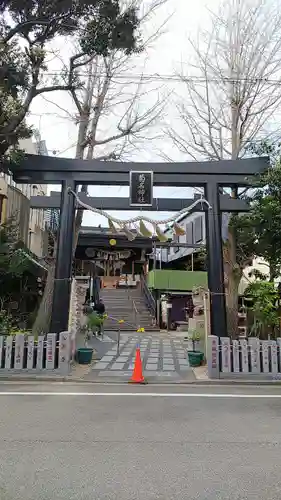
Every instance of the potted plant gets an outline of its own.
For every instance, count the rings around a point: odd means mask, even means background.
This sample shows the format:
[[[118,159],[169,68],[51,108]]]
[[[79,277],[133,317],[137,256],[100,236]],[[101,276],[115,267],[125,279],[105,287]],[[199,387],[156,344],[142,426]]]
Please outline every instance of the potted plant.
[[[93,347],[89,347],[88,343],[90,339],[90,335],[101,326],[102,326],[104,321],[104,317],[100,317],[99,315],[92,311],[87,317],[86,323],[83,329],[85,333],[84,338],[84,347],[78,348],[76,352],[76,359],[79,364],[90,364],[92,360],[94,348]]]
[[[188,355],[189,363],[191,367],[195,367],[200,366],[204,358],[204,352],[200,351],[196,349],[196,343],[200,341],[201,337],[199,333],[195,331],[191,331],[188,336],[188,340],[192,342],[192,350],[188,350]]]

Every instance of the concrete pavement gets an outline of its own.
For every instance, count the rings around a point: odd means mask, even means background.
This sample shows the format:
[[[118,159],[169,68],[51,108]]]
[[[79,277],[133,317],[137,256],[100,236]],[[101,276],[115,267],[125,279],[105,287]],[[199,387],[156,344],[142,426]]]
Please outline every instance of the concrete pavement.
[[[102,354],[98,358],[98,362],[93,364],[92,368],[84,378],[86,380],[96,380],[101,377],[108,380],[129,380],[132,373],[137,345],[140,346],[144,375],[150,381],[154,381],[158,379],[177,381],[181,380],[190,381],[195,380],[193,372],[189,365],[186,347],[181,339],[166,335],[154,333],[152,334],[137,334],[138,333],[122,333],[120,337],[120,346],[118,354],[117,343],[106,343],[101,341],[101,346],[102,352],[98,346],[97,349]],[[90,341],[95,349],[94,343],[100,342],[95,338]]]
[[[281,391],[279,387],[201,386],[137,386],[111,385],[23,383],[0,383],[0,500],[96,499],[101,500],[187,500],[279,500],[281,484],[279,470],[281,440],[280,427]]]

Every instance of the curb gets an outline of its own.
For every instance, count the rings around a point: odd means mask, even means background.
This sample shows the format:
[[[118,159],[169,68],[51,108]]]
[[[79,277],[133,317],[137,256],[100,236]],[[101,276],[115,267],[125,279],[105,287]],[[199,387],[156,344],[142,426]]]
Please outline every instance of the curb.
[[[156,385],[195,386],[270,386],[281,386],[281,380],[228,380],[194,380],[190,381],[182,380],[175,381],[169,380],[151,380],[147,380],[148,385]],[[72,377],[67,376],[63,377],[59,377],[33,376],[29,377],[25,376],[0,376],[0,381],[7,382],[43,382],[50,383],[61,382],[71,384],[92,384],[96,385],[100,384],[123,385],[128,385],[129,381],[122,379],[118,380],[110,378],[103,378],[91,380],[86,380],[82,378]]]

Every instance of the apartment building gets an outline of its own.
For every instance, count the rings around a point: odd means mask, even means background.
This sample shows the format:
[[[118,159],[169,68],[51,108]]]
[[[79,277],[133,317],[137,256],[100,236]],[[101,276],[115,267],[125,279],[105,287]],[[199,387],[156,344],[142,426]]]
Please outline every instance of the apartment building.
[[[185,235],[179,236],[175,236],[172,229],[168,228],[165,231],[171,241],[179,243],[179,247],[168,247],[156,250],[156,258],[163,263],[170,263],[178,261],[198,252],[198,249],[192,247],[193,244],[201,244],[205,246],[207,238],[206,229],[206,221],[204,213],[194,212],[195,213],[186,214],[180,217],[177,222],[185,231]],[[239,294],[243,295],[246,288],[255,278],[253,271],[257,270],[263,274],[269,276],[269,266],[262,258],[258,257],[253,260],[252,265],[247,267],[244,269],[239,288]],[[225,241],[228,233],[228,228],[229,214],[223,213],[222,216],[222,240]],[[181,243],[187,243],[191,245],[191,248],[180,247]],[[278,282],[281,280],[275,280]]]
[[[48,242],[45,220],[45,216],[44,211],[30,208],[30,200],[31,196],[42,195],[47,195],[47,185],[23,184],[17,184],[13,181],[11,176],[1,173],[0,176],[0,221],[3,223],[11,218],[15,221],[18,229],[18,239],[23,242],[26,247],[34,254],[38,257],[42,256],[46,253]],[[21,149],[30,154],[35,154],[48,155],[45,141],[41,140],[40,134],[36,131],[33,138],[21,140],[19,145]]]

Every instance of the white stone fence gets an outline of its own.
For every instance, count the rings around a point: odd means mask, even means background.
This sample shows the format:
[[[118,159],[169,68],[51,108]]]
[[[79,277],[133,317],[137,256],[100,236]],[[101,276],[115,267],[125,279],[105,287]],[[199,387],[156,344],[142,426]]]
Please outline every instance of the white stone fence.
[[[70,372],[70,364],[72,357],[71,332],[61,332],[59,335],[59,340],[57,340],[57,334],[50,333],[45,336],[39,336],[36,339],[34,336],[21,334],[5,336],[0,336],[0,374],[15,373],[42,373],[47,374],[54,373],[66,375]]]
[[[262,341],[257,338],[252,338],[236,340],[232,340],[227,337],[223,337],[209,336],[207,350],[208,375],[211,379],[226,378],[230,377],[235,378],[258,378],[281,379],[281,338],[274,340],[264,340]]]

